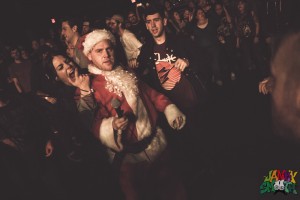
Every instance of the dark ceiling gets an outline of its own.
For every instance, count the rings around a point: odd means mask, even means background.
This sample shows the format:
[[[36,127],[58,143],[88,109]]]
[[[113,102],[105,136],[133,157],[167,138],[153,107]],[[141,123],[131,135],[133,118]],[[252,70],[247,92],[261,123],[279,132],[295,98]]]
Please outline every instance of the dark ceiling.
[[[103,19],[107,16],[117,13],[124,14],[130,9],[134,8],[130,0],[59,0],[5,0],[0,2],[0,23],[1,27],[0,36],[2,38],[7,38],[10,40],[18,40],[23,38],[27,34],[33,34],[36,32],[40,32],[49,27],[54,25],[51,22],[51,18],[55,18],[57,22],[55,26],[59,26],[59,19],[64,16],[73,16],[82,17],[86,16],[95,19]]]
[[[90,17],[92,19],[103,19],[107,16],[118,13],[121,14],[125,14],[130,9],[134,9],[134,6],[131,2],[131,0],[2,0],[0,4],[0,24],[1,28],[0,33],[0,42],[24,40],[24,38],[32,37],[36,34],[43,34],[43,31],[52,26],[60,26],[60,22],[59,19],[64,16]],[[285,14],[290,16],[291,22],[293,21],[298,24],[300,19],[299,17],[300,9],[299,4],[300,0],[282,0],[288,7]],[[51,24],[51,18],[55,18],[57,22],[55,25]],[[275,1],[273,0],[252,0],[260,2]],[[147,0],[150,2],[157,2],[163,0]]]

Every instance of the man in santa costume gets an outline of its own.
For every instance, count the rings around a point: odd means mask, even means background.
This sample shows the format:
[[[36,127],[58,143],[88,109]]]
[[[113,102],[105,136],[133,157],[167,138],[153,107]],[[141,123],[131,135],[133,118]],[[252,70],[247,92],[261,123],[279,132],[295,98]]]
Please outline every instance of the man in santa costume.
[[[116,43],[114,36],[108,31],[104,29],[102,30],[95,30],[88,34],[83,44],[84,48],[83,52],[92,63],[87,67],[91,73],[95,75],[92,81],[92,86],[95,98],[99,106],[99,110],[95,118],[93,129],[94,135],[106,146],[110,158],[113,164],[117,167],[120,177],[120,184],[126,199],[156,199],[162,195],[168,199],[186,199],[185,191],[168,166],[166,161],[169,154],[167,148],[167,142],[163,130],[157,126],[158,112],[164,112],[169,125],[173,128],[179,130],[185,125],[185,115],[164,95],[154,90],[144,83],[138,80],[134,74],[126,70],[116,62],[114,47]]]

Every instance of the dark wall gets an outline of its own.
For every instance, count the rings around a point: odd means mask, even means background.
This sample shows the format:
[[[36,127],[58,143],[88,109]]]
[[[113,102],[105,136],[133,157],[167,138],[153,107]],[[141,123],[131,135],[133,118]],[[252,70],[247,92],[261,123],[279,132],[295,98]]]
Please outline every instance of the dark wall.
[[[2,42],[13,41],[13,43],[17,43],[28,40],[28,38],[37,37],[41,35],[47,34],[49,28],[55,28],[60,27],[60,23],[59,19],[64,16],[68,16],[70,15],[80,17],[86,16],[95,19],[104,19],[106,17],[116,13],[125,14],[128,9],[132,8],[131,0],[84,0],[78,3],[78,1],[70,0],[5,0],[0,2],[0,23],[1,27],[0,34],[0,39]],[[56,24],[51,24],[51,18],[56,18]]]

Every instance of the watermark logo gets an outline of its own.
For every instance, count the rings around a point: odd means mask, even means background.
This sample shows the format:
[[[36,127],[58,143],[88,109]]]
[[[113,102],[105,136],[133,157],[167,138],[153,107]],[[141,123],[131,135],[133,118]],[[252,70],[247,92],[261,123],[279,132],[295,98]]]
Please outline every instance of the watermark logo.
[[[260,186],[260,192],[261,194],[270,193],[275,193],[275,194],[279,192],[286,194],[293,194],[297,195],[298,194],[296,190],[296,182],[295,178],[298,172],[297,171],[287,170],[270,170],[267,176],[264,176],[264,180],[262,184]]]

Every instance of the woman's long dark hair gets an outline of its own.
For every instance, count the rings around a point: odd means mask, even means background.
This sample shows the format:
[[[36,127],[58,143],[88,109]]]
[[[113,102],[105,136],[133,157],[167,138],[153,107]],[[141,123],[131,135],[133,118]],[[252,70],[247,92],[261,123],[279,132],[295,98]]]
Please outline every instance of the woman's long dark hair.
[[[43,91],[49,94],[53,95],[57,97],[59,95],[58,92],[63,88],[65,88],[65,84],[61,81],[58,78],[57,73],[53,64],[53,58],[56,56],[62,56],[71,62],[73,63],[71,64],[79,69],[81,68],[74,62],[72,58],[69,57],[66,53],[59,51],[49,51],[47,54],[45,60],[44,58],[43,67],[44,75],[49,83],[48,82],[49,87],[47,88],[50,90],[46,91]]]

